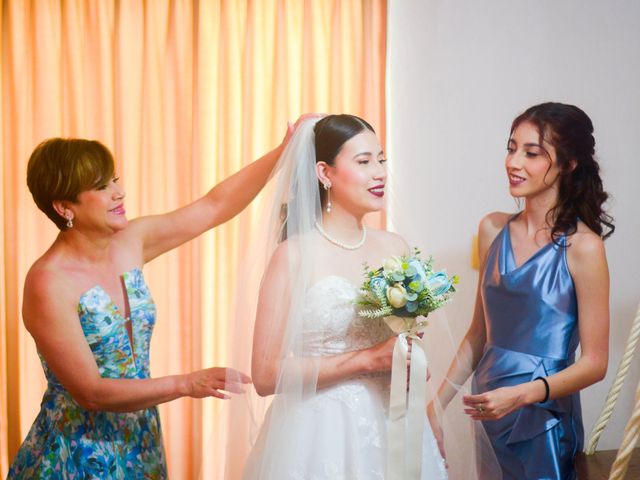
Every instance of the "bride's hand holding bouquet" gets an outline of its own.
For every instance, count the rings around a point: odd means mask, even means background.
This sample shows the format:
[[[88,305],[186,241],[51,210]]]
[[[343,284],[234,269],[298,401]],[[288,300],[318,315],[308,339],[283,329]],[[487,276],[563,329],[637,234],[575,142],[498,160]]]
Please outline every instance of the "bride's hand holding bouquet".
[[[425,348],[422,337],[428,322],[426,318],[428,314],[448,303],[458,281],[458,276],[448,276],[446,271],[434,271],[432,256],[423,261],[417,248],[412,254],[392,257],[384,261],[383,266],[373,269],[365,265],[365,277],[357,302],[360,307],[358,314],[362,317],[373,319],[381,318],[397,336],[380,345],[385,348],[393,346],[389,411],[389,434],[388,441],[387,478],[419,478],[421,465],[422,437],[426,400],[426,383],[428,364]]]

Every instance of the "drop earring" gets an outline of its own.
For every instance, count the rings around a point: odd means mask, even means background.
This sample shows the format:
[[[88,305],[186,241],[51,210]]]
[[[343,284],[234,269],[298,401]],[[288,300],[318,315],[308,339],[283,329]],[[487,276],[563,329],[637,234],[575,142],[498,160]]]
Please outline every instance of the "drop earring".
[[[326,184],[323,184],[324,188],[327,193],[327,197],[326,212],[329,213],[331,212],[331,208],[332,206],[330,198],[330,190],[331,186]]]
[[[72,217],[68,217],[67,219],[66,226],[69,230],[70,229],[73,227],[73,221]]]

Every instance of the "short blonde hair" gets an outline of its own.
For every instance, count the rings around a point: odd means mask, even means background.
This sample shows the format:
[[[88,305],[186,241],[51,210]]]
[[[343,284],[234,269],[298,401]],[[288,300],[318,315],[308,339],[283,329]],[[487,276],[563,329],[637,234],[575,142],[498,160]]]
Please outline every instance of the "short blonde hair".
[[[56,225],[61,231],[66,229],[66,221],[53,207],[53,202],[64,200],[76,203],[81,192],[94,188],[111,180],[114,173],[114,163],[112,153],[98,141],[92,140],[69,138],[53,138],[40,143],[32,153],[28,163],[27,172],[27,184],[36,204]]]

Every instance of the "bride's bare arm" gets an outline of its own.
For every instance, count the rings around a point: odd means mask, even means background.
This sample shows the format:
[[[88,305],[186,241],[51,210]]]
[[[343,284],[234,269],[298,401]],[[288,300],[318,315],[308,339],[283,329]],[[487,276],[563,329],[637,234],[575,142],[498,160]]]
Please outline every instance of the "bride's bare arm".
[[[258,394],[264,396],[274,394],[277,383],[278,373],[282,367],[282,357],[291,358],[301,370],[304,380],[316,375],[317,387],[325,387],[364,373],[390,370],[395,337],[370,348],[331,356],[315,357],[294,357],[283,354],[284,343],[292,332],[286,331],[292,287],[289,280],[290,260],[287,245],[283,244],[276,251],[273,256],[263,279],[258,302],[253,344],[252,361],[252,379]]]

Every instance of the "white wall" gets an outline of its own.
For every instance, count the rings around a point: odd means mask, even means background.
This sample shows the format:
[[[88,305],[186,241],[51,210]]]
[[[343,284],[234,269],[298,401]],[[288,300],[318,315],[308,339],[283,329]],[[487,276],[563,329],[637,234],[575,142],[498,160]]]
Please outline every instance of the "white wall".
[[[460,1],[389,0],[388,101],[389,126],[387,146],[394,187],[390,201],[391,227],[404,234],[411,244],[419,245],[435,255],[438,263],[461,275],[463,282],[454,304],[446,308],[458,335],[464,333],[472,308],[477,273],[470,268],[471,239],[480,218],[491,210],[515,211],[516,206],[508,193],[503,164],[510,121],[529,105],[551,100],[577,104],[589,114],[595,126],[595,138],[606,190],[612,195],[611,210],[618,229],[606,243],[611,275],[611,350],[607,379],[582,393],[586,432],[590,431],[616,371],[640,294],[640,217],[638,196],[640,175],[640,2],[629,0]],[[617,410],[598,448],[617,448],[626,419],[631,411],[634,391],[640,376],[640,356],[638,352]]]

